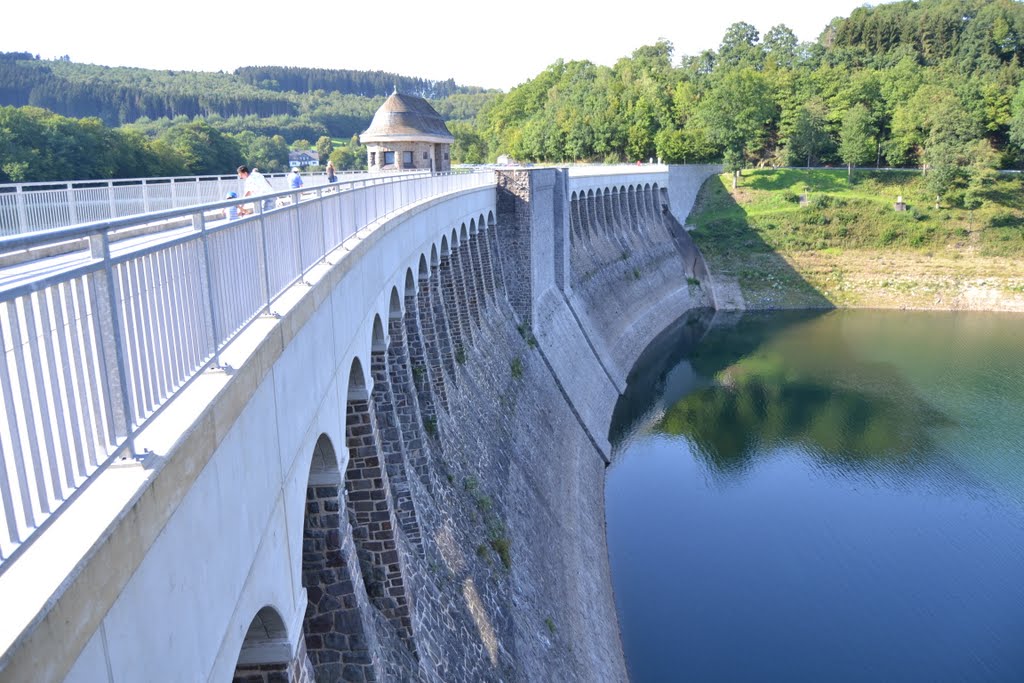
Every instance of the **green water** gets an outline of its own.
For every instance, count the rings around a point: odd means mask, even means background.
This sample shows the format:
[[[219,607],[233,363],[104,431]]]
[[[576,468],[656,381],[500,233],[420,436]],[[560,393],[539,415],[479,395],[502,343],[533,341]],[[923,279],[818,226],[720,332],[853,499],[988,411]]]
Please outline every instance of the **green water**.
[[[1024,315],[837,311],[821,315],[763,315],[712,324],[710,313],[693,314],[655,343],[631,374],[629,389],[618,405],[611,433],[615,451],[606,489],[609,552],[627,662],[633,681],[1024,681]]]

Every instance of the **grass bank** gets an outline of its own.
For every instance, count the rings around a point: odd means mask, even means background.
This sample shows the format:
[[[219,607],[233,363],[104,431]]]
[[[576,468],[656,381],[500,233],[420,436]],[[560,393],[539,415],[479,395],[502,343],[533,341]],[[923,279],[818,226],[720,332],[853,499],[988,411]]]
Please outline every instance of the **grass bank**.
[[[748,308],[844,307],[1024,310],[1024,180],[1017,174],[999,176],[984,194],[982,205],[973,211],[958,207],[959,197],[953,194],[937,208],[918,171],[859,171],[850,182],[845,169],[779,170],[747,171],[734,191],[729,174],[711,178],[704,184],[688,222],[717,282],[738,288]],[[893,210],[898,195],[903,197],[907,211]]]

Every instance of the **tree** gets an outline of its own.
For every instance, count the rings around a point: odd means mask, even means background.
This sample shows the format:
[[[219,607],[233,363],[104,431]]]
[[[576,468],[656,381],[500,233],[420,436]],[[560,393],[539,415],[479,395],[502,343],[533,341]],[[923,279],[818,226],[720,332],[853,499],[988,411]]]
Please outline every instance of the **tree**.
[[[936,198],[936,208],[939,208],[941,200],[955,188],[966,186],[964,201],[965,208],[972,210],[977,207],[986,188],[994,179],[994,169],[998,159],[997,154],[988,141],[980,139],[970,140],[961,140],[951,136],[933,144],[929,151],[929,172],[925,180],[926,185]]]
[[[334,147],[331,137],[327,136],[321,136],[317,141],[316,148],[319,158],[319,163],[321,166],[325,165]]]
[[[967,187],[963,197],[964,208],[968,209],[970,213],[969,227],[973,230],[973,211],[981,206],[988,187],[995,181],[997,174],[995,169],[997,161],[997,153],[985,140],[978,140],[970,151],[970,164],[967,170]]]
[[[856,104],[847,111],[843,118],[842,123],[840,147],[840,156],[848,166],[848,177],[852,179],[852,168],[857,165],[862,165],[871,161],[875,157],[876,143],[873,124],[870,113],[864,104]]]
[[[347,144],[337,146],[331,153],[330,158],[337,170],[365,170],[367,167],[367,151],[365,146],[359,144],[358,137],[354,135]]]
[[[232,137],[224,135],[204,120],[198,119],[189,123],[174,125],[162,134],[160,139],[177,152],[184,160],[188,173],[199,175],[208,174],[222,174],[230,171],[237,167],[241,152],[239,145]]]
[[[769,66],[779,68],[792,69],[796,66],[798,58],[798,39],[791,29],[782,23],[771,28],[764,36],[763,47],[766,57],[766,62]]]
[[[733,172],[734,188],[746,159],[756,157],[763,151],[777,120],[778,108],[773,99],[770,85],[764,75],[749,68],[729,70],[715,89],[711,91],[698,108],[698,116],[708,132],[709,139],[725,153]]]
[[[289,148],[283,137],[279,135],[270,137],[256,134],[249,131],[232,136],[239,147],[241,157],[250,168],[258,168],[266,172],[280,172],[288,169],[288,158]]]
[[[808,169],[813,158],[819,158],[832,141],[826,129],[826,118],[824,104],[819,100],[815,99],[803,105],[798,109],[793,132],[789,139],[788,148],[790,155],[806,162]]]
[[[1024,148],[1024,81],[1018,88],[1011,102],[1011,115],[1009,123],[1009,137],[1011,141],[1019,147]]]
[[[448,122],[447,126],[455,139],[451,149],[451,160],[456,163],[479,164],[487,161],[487,149],[486,144],[474,125],[468,122]]]
[[[764,60],[764,49],[758,44],[759,38],[759,33],[753,25],[743,22],[737,22],[728,27],[720,45],[718,58],[721,65],[728,67],[744,67],[760,69]]]

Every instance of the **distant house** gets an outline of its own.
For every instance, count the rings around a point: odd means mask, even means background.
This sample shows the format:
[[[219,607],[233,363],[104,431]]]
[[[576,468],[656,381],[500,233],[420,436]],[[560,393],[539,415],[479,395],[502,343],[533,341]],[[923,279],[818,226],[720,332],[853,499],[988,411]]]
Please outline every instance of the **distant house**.
[[[298,167],[319,166],[319,153],[315,150],[305,150],[301,151],[295,151],[289,152],[289,167]]]
[[[360,142],[367,146],[369,171],[423,170],[441,172],[450,171],[450,148],[455,139],[447,128],[443,119],[424,98],[399,94],[395,91],[381,106],[375,114],[369,128],[360,135]]]

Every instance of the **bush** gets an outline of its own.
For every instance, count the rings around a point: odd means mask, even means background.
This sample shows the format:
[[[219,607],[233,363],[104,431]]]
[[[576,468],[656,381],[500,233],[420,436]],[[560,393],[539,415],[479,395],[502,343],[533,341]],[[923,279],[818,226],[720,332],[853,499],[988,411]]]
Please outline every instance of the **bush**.
[[[811,195],[808,204],[815,209],[820,209],[827,208],[833,205],[833,198],[826,194],[815,193]]]
[[[886,228],[885,228],[878,238],[878,242],[880,246],[887,246],[898,240],[901,235],[899,230],[891,226]]]
[[[1024,227],[1024,219],[1009,211],[1000,211],[993,214],[988,221],[988,226],[996,228],[1003,227],[1012,227],[1017,228]]]

